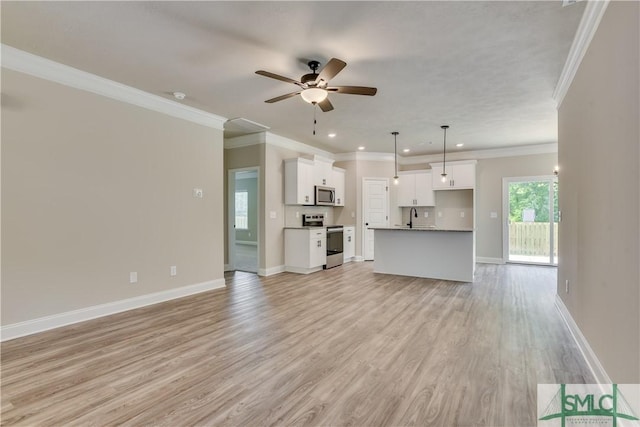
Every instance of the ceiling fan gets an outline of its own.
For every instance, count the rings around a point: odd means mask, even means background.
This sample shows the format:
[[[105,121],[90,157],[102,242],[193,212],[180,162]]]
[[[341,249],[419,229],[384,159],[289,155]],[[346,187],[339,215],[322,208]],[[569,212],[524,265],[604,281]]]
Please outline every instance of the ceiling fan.
[[[320,66],[320,62],[312,60],[307,63],[312,72],[304,75],[298,81],[263,70],[256,71],[257,74],[293,84],[299,86],[300,90],[284,95],[279,96],[265,101],[267,103],[273,103],[299,95],[307,102],[319,106],[324,113],[333,110],[333,106],[328,98],[329,92],[348,94],[374,96],[378,90],[372,87],[354,86],[329,86],[329,80],[336,76],[347,64],[343,61],[333,57],[318,73],[317,71]]]

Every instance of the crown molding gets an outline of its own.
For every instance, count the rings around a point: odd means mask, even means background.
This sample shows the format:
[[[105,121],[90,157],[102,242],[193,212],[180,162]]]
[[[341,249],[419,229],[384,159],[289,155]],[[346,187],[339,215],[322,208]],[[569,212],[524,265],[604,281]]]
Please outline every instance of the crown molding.
[[[540,154],[557,153],[558,149],[557,143],[551,143],[549,144],[542,144],[513,147],[468,151],[447,153],[447,160],[453,161],[464,160],[491,159],[489,158],[513,157]],[[406,157],[399,157],[399,164],[404,165],[432,163],[442,161],[442,154],[440,154]]]
[[[106,97],[171,116],[219,130],[223,130],[226,118],[191,107],[105,78],[11,47],[1,43],[2,67],[8,69]]]
[[[592,40],[609,3],[609,0],[590,0],[587,3],[584,11],[566,61],[558,82],[552,96],[557,103],[557,107],[559,108],[575,76],[581,62]]]
[[[270,132],[265,132],[265,143],[298,152],[300,153],[319,156],[333,160],[334,158],[334,154],[324,150],[314,147],[305,144],[279,135],[274,134]]]
[[[356,160],[365,161],[394,161],[395,159],[393,153],[368,152],[364,152],[358,151],[359,152],[341,153],[334,155],[335,161],[358,161]],[[399,162],[402,156],[398,155]]]

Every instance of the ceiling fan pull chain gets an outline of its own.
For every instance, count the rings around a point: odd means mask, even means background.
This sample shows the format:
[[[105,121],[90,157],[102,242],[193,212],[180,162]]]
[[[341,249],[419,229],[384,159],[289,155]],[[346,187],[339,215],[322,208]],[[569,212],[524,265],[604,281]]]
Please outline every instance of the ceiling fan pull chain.
[[[313,111],[314,111],[313,129],[313,135],[316,135],[316,122],[317,124],[316,117],[317,103],[315,102],[313,103],[314,107]]]

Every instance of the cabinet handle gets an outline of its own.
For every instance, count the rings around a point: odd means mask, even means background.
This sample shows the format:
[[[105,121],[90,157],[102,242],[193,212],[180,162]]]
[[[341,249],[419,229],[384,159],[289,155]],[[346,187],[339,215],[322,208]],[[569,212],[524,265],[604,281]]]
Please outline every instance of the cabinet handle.
[[[326,185],[326,179],[322,179],[323,186],[324,185]]]
[[[322,240],[318,240],[317,245],[317,247],[321,247],[322,246],[321,241]]]
[[[351,236],[348,236],[348,242],[351,242]]]
[[[309,195],[305,196],[305,202],[308,202],[309,200],[309,196],[307,196]]]

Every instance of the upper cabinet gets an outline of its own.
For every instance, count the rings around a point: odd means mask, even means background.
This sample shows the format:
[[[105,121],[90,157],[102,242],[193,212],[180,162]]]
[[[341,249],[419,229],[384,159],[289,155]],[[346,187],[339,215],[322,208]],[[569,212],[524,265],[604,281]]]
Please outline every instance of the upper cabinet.
[[[332,185],[335,189],[335,206],[345,206],[345,170],[337,167],[332,167],[332,177],[331,179]]]
[[[435,206],[435,196],[432,187],[432,183],[431,172],[427,171],[412,171],[408,172],[399,172],[398,195],[398,206],[402,207]]]
[[[327,159],[320,157],[316,156],[314,160],[314,185],[320,186],[333,187],[333,160]]]
[[[335,206],[344,206],[345,200],[345,170],[332,166],[333,160],[323,158],[318,156],[312,160],[305,158],[298,158],[288,159],[284,161],[285,167],[284,173],[285,189],[285,205],[314,205],[315,190],[315,186],[322,186],[335,188]]]
[[[446,190],[469,189],[474,189],[476,180],[476,160],[471,160],[465,161],[446,162],[446,173],[447,175],[444,182],[442,181],[443,165],[442,163],[431,163],[432,171],[432,182],[433,190]]]
[[[303,158],[285,159],[285,204],[290,205],[314,205],[314,161]]]

